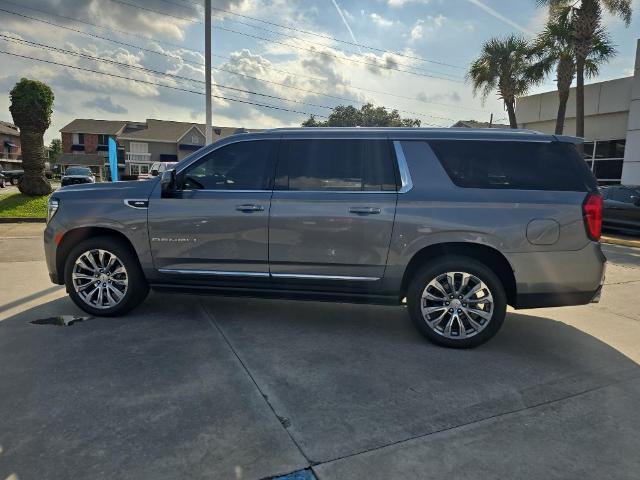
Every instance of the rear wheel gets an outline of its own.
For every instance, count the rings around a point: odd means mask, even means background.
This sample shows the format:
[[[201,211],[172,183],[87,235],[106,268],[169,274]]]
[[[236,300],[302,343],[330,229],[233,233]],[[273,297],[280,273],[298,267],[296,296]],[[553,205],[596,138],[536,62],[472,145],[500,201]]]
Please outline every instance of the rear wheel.
[[[147,296],[149,289],[148,285],[137,259],[127,244],[120,240],[110,237],[93,237],[82,242],[72,249],[66,261],[65,268],[65,283],[71,299],[83,310],[93,315],[100,316],[114,316],[123,314],[140,304]]]
[[[5,188],[5,182],[4,178],[0,178],[0,188]]]
[[[416,327],[432,342],[442,346],[457,348],[469,348],[482,344],[495,335],[503,323],[506,313],[506,295],[502,283],[492,270],[475,259],[459,256],[448,256],[433,261],[421,268],[412,279],[407,294],[409,313]]]

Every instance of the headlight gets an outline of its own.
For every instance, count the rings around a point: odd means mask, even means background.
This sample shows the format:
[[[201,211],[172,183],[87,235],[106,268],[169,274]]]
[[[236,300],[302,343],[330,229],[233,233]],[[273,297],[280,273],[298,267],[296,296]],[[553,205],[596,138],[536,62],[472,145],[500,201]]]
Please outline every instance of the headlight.
[[[56,198],[50,197],[49,201],[48,202],[47,223],[48,223],[55,214],[57,211],[59,207],[59,200]]]

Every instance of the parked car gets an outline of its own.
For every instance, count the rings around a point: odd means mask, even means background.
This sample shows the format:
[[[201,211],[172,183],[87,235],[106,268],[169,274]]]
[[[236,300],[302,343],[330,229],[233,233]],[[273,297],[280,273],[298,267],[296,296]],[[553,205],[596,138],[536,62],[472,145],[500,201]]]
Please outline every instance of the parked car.
[[[573,144],[579,140],[521,131],[434,129],[282,129],[228,137],[197,151],[155,180],[69,187],[52,194],[44,239],[47,264],[52,282],[65,285],[73,301],[91,315],[120,316],[144,300],[150,288],[157,290],[363,302],[405,305],[415,325],[430,341],[449,347],[473,347],[490,339],[503,323],[507,304],[519,309],[583,304],[599,301],[606,261],[599,243],[603,203],[595,179]]]
[[[76,166],[71,166],[66,168],[65,172],[61,179],[61,185],[62,187],[70,185],[80,184],[95,183],[95,177],[93,173],[90,168],[86,167]]]
[[[615,185],[602,188],[604,200],[603,227],[608,228],[629,231],[640,233],[640,186],[628,185]]]
[[[17,185],[20,178],[24,175],[24,171],[20,169],[8,170],[3,169],[0,165],[0,173],[4,178],[4,182],[8,182],[12,185]]]
[[[161,175],[167,170],[173,168],[178,162],[156,162],[152,164],[149,173],[150,177],[155,177]]]

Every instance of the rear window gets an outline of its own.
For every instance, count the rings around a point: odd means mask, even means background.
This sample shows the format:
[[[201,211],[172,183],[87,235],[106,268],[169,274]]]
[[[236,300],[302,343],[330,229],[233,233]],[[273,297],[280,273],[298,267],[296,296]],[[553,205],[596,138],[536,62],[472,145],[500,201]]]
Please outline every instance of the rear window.
[[[561,142],[544,143],[540,142],[437,140],[429,143],[452,181],[458,186],[468,188],[540,190],[555,191],[597,191],[597,182],[573,144]]]
[[[385,140],[326,139],[313,139],[309,140],[283,140],[275,188],[302,191],[396,191],[396,179],[389,142]]]

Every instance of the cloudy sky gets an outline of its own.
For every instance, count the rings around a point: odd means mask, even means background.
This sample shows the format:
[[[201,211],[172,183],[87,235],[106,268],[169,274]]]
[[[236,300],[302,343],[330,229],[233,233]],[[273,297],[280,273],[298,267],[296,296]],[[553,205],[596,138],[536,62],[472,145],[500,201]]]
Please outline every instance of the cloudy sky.
[[[402,115],[421,119],[424,126],[448,126],[460,119],[488,120],[492,112],[496,121],[506,122],[506,115],[499,100],[490,97],[484,104],[473,96],[464,69],[477,54],[484,39],[516,32],[529,37],[541,28],[547,13],[531,0],[212,0],[213,6],[213,125],[261,128],[298,125],[309,115],[326,116],[334,105],[370,102],[399,110]],[[58,130],[74,118],[124,119],[138,121],[153,118],[204,122],[204,29],[203,0],[0,0],[0,83],[0,120],[10,120],[8,92],[21,76],[47,81],[56,96],[53,123],[44,138],[59,137]],[[635,18],[629,29],[614,17],[605,19],[620,54],[602,70],[599,80],[631,75],[635,56],[635,43],[640,27],[640,0],[634,0]],[[553,90],[553,77],[532,91]]]

